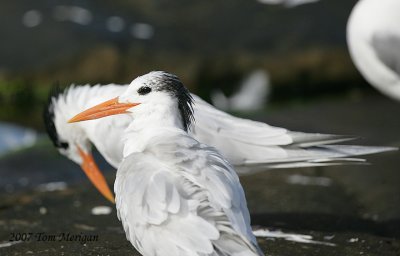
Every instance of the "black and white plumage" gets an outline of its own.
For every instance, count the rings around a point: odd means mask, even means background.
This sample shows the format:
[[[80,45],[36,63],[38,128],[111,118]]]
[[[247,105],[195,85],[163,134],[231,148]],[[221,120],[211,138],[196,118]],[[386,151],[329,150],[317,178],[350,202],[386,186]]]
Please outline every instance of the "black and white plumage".
[[[54,146],[58,149],[62,149],[66,150],[70,147],[69,146],[68,140],[64,141],[61,140],[60,135],[57,130],[55,123],[55,109],[54,111],[55,105],[54,100],[58,98],[63,92],[60,88],[58,84],[55,84],[48,97],[48,100],[43,112],[43,118],[45,126],[45,128],[49,137],[53,143]]]
[[[96,128],[96,120],[86,126],[86,130],[82,129],[81,124],[67,124],[67,120],[76,113],[87,107],[87,104],[94,104],[99,101],[92,102],[83,91],[89,89],[92,95],[101,94],[114,91],[118,86],[114,85],[110,85],[102,89],[100,93],[96,91],[96,87],[91,88],[88,86],[80,87],[80,90],[75,90],[74,85],[64,91],[57,87],[51,92],[43,113],[43,117],[46,130],[55,147],[57,148],[59,152],[78,164],[96,187],[109,201],[114,202],[114,197],[105,179],[98,168],[91,154],[91,144],[90,140],[97,140],[90,135],[94,134],[90,132],[86,133],[89,129],[104,132],[103,136],[107,132],[108,128],[101,125]],[[116,149],[122,151],[122,143],[118,143],[119,148],[115,147],[103,154],[107,161],[111,162],[120,156],[113,154]],[[119,140],[121,136],[114,133],[107,136],[111,140]],[[116,139],[113,135],[117,135]]]
[[[193,98],[188,90],[184,87],[182,83],[177,76],[169,73],[160,72],[160,73],[155,72],[151,80],[146,80],[142,82],[142,86],[137,91],[139,95],[145,95],[153,91],[162,91],[167,92],[171,96],[176,98],[178,102],[179,113],[182,118],[182,123],[185,131],[189,131],[188,130],[191,124],[194,120],[193,109]],[[141,79],[140,77],[137,79]]]
[[[348,22],[347,29],[347,41],[349,50],[354,64],[368,82],[385,95],[394,99],[400,100],[400,17],[400,1],[396,0],[359,0],[353,9]]]
[[[116,207],[128,239],[141,254],[147,256],[165,255],[178,256],[194,255],[211,256],[223,255],[236,256],[264,255],[258,247],[250,226],[250,219],[245,197],[237,175],[229,163],[213,148],[199,142],[187,133],[186,128],[190,125],[184,120],[192,120],[191,112],[180,111],[188,106],[191,110],[191,96],[175,76],[171,84],[165,83],[173,75],[163,72],[152,72],[135,79],[125,91],[113,103],[106,106],[102,104],[81,113],[70,120],[82,121],[95,112],[104,113],[102,116],[121,114],[132,116],[132,120],[124,132],[124,147],[123,160],[118,169],[114,188],[116,196]],[[124,105],[129,106],[122,109]]]
[[[122,158],[122,150],[123,146],[121,133],[126,127],[131,120],[129,116],[120,117],[117,122],[113,117],[104,120],[94,120],[91,122],[84,123],[66,124],[70,117],[90,106],[101,102],[110,97],[116,97],[127,88],[119,85],[110,84],[106,86],[96,85],[92,87],[88,85],[80,86],[72,85],[66,89],[62,90],[56,87],[50,94],[47,104],[45,105],[43,114],[46,130],[53,143],[60,153],[64,155],[76,163],[81,165],[82,161],[78,153],[77,146],[81,147],[86,152],[91,152],[91,142],[95,145],[109,163],[117,168]],[[108,143],[111,141],[117,142],[112,146]],[[108,140],[103,140],[107,134]]]

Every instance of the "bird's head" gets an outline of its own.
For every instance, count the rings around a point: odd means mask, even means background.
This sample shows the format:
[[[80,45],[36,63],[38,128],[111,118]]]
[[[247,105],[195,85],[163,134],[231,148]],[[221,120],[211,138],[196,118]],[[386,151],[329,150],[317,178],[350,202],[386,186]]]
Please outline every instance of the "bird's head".
[[[118,97],[112,99],[97,105],[80,113],[69,120],[70,123],[101,118],[112,115],[131,113],[136,117],[143,116],[147,117],[160,110],[166,115],[171,115],[180,116],[180,124],[183,130],[188,130],[193,120],[193,111],[192,104],[193,100],[189,92],[176,75],[165,72],[159,71],[154,71],[137,78],[132,81],[127,90]]]
[[[83,159],[79,155],[79,150],[88,154],[91,152],[91,147],[88,139],[82,130],[79,125],[66,125],[69,108],[66,101],[66,91],[62,90],[57,86],[51,92],[47,103],[44,108],[43,117],[46,130],[53,144],[61,154],[65,156],[74,162],[80,165],[83,163]]]
[[[92,156],[91,149],[91,144],[82,127],[77,124],[67,124],[67,121],[70,115],[71,107],[68,101],[67,90],[60,90],[58,86],[52,90],[49,96],[48,101],[44,108],[43,116],[46,130],[53,144],[61,154],[65,156],[80,166],[85,173],[96,187],[105,197],[111,201],[114,201],[113,196],[103,176],[97,166]]]

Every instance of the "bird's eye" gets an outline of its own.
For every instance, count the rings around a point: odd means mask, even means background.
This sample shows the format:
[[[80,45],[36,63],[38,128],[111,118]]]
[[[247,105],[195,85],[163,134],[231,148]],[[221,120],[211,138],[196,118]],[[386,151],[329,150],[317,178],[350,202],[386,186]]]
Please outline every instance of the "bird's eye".
[[[60,142],[58,146],[60,148],[64,148],[62,149],[68,150],[69,146],[69,143],[65,142]]]
[[[137,92],[141,95],[145,95],[151,92],[151,88],[146,86],[142,86],[144,87],[139,88]]]

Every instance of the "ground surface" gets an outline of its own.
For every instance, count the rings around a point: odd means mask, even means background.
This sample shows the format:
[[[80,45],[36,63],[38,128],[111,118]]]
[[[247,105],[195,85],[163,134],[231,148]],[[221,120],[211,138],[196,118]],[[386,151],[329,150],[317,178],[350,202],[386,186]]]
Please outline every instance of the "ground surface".
[[[391,256],[400,255],[400,152],[393,152],[367,158],[373,165],[283,170],[272,171],[242,178],[252,216],[253,229],[267,228],[271,231],[281,231],[286,234],[310,235],[305,240],[313,243],[290,241],[280,238],[257,238],[266,255],[296,256],[301,255],[345,256],[350,255]],[[139,255],[127,241],[113,206],[105,201],[84,178],[78,167],[61,157],[46,144],[32,149],[8,156],[0,159],[0,255]],[[356,143],[363,144],[394,146],[400,146],[400,104],[377,96],[361,100],[356,98],[350,100],[330,101],[267,111],[268,113],[254,117],[274,125],[302,131],[347,134],[354,134],[363,137]],[[92,208],[101,205],[109,206],[114,210],[108,215],[95,215],[91,213]],[[71,239],[76,239],[80,235],[98,241],[58,241],[59,235],[63,233]],[[30,241],[18,242],[9,242],[24,233],[32,233]],[[107,170],[107,176],[111,184],[115,173],[103,163],[102,168]],[[61,180],[67,183],[52,187],[38,185]],[[312,184],[306,185],[298,184],[299,180],[308,182]],[[54,234],[57,241],[51,241]]]

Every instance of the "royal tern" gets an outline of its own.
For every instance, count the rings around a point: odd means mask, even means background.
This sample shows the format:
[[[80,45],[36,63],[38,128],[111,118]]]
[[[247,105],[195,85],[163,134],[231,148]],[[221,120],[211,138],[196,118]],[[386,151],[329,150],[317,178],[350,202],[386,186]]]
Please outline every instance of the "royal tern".
[[[189,133],[199,141],[217,148],[222,155],[232,164],[239,175],[249,174],[270,169],[334,165],[339,164],[352,163],[363,160],[352,158],[355,156],[376,153],[390,150],[393,148],[338,145],[327,145],[351,139],[350,137],[335,135],[295,132],[282,128],[270,126],[264,123],[235,117],[215,108],[192,93],[195,102],[194,113],[196,121]],[[67,124],[68,119],[73,115],[89,107],[104,101],[109,97],[116,97],[121,94],[127,89],[128,85],[121,86],[112,84],[103,86],[72,86],[63,91],[57,90],[50,95],[49,101],[44,110],[44,117],[47,131],[55,146],[59,152],[81,166],[87,175],[104,196],[113,201],[112,194],[91,156],[91,142],[113,167],[118,168],[123,158],[123,136],[124,131],[132,120],[129,115],[115,116],[81,123]]]
[[[228,162],[213,148],[196,140],[187,133],[194,118],[191,95],[176,76],[163,72],[151,72],[134,80],[122,95],[93,107],[73,117],[69,122],[77,122],[121,114],[130,115],[133,119],[124,132],[124,140],[123,161],[118,169],[114,189],[116,196],[116,207],[128,239],[141,254],[146,256],[167,255],[238,255],[264,255],[259,248],[250,226],[250,219],[244,192],[237,175]]]
[[[51,93],[47,104],[44,109],[43,116],[46,130],[54,145],[60,153],[79,165],[98,190],[110,201],[114,203],[114,197],[104,177],[99,170],[92,156],[91,151],[90,134],[85,132],[79,124],[73,124],[65,125],[69,117],[75,113],[85,108],[85,104],[90,104],[84,93],[79,93],[71,88],[70,93],[66,94],[62,94],[56,86]],[[110,85],[103,88],[103,93],[112,92],[112,88],[119,86]],[[103,138],[107,135],[109,140],[103,140],[109,142],[113,140],[112,134],[104,133]],[[111,162],[113,158],[108,159],[109,154],[103,154],[107,161]],[[59,95],[56,99],[51,95]],[[100,131],[105,126],[99,126]],[[68,102],[73,104],[69,106]],[[120,149],[122,153],[122,144]],[[96,146],[100,149],[99,145]]]
[[[360,0],[354,7],[349,19],[347,27],[347,41],[352,60],[357,68],[369,83],[384,94],[396,100],[400,100],[400,9],[400,0]]]

